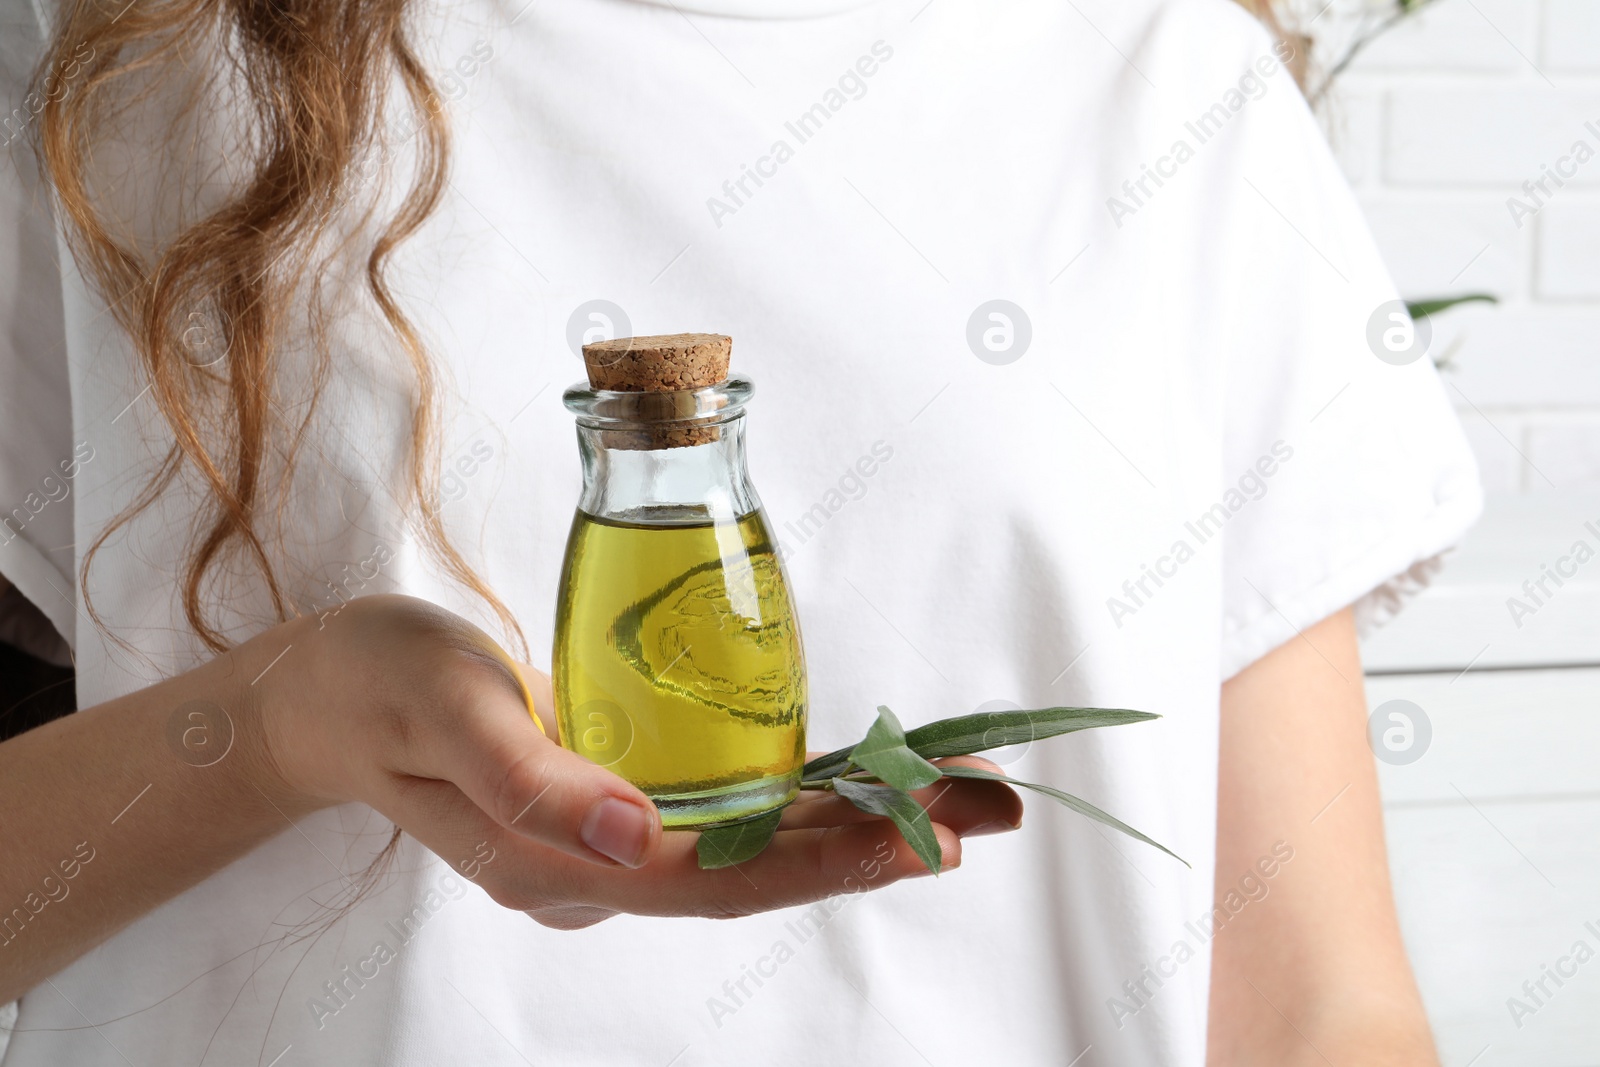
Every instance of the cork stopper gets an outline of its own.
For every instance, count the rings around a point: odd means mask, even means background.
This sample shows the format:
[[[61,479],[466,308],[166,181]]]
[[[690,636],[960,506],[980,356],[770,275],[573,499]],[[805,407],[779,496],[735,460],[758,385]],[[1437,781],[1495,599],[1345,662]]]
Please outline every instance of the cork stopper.
[[[620,338],[583,345],[583,354],[590,382],[594,388],[615,391],[666,392],[710,387],[726,380],[731,356],[731,337],[700,332],[668,335]]]
[[[726,381],[731,357],[731,338],[725,335],[704,333],[681,334],[618,338],[584,345],[582,350],[590,385],[595,389],[619,392],[666,393],[704,389]],[[721,435],[720,426],[666,421],[660,425],[634,430],[608,430],[603,433],[604,444],[613,448],[644,450],[689,446],[718,441]]]

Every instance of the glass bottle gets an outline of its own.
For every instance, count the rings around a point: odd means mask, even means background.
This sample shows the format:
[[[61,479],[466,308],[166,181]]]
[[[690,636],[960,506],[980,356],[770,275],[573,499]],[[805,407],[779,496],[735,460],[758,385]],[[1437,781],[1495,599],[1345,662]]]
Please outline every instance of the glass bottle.
[[[805,757],[807,690],[801,639],[782,565],[744,460],[744,412],[753,387],[745,378],[726,379],[726,337],[719,367],[673,368],[684,346],[716,335],[676,335],[664,338],[635,338],[585,347],[591,383],[568,388],[563,401],[576,415],[584,485],[568,540],[558,600],[552,675],[562,744],[631,781],[653,799],[667,828],[701,828],[758,815],[794,799]],[[628,358],[611,358],[622,345]]]

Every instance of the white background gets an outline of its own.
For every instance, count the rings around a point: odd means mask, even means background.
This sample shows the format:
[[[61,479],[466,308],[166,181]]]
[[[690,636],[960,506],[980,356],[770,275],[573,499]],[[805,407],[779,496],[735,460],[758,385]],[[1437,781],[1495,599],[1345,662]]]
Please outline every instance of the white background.
[[[1583,139],[1600,154],[1600,135],[1583,128],[1589,120],[1600,130],[1600,3],[1595,0],[1440,0],[1376,41],[1338,82],[1326,111],[1330,133],[1398,284],[1409,298],[1485,290],[1501,297],[1500,308],[1463,307],[1436,319],[1435,356],[1461,344],[1449,361],[1451,393],[1476,450],[1488,489],[1524,492],[1600,486],[1600,158],[1591,161],[1519,229],[1507,209],[1506,199]]]
[[[1434,735],[1422,757],[1409,765],[1381,765],[1392,864],[1404,929],[1446,1067],[1573,1067],[1600,1064],[1600,955],[1580,965],[1570,956],[1580,940],[1599,955],[1600,889],[1600,559],[1580,569],[1517,626],[1506,602],[1581,539],[1599,549],[1600,473],[1600,0],[1440,0],[1373,46],[1344,76],[1324,110],[1328,128],[1403,294],[1412,299],[1483,290],[1501,297],[1500,306],[1456,309],[1435,320],[1434,357],[1448,356],[1445,381],[1476,451],[1490,496],[1484,520],[1430,592],[1367,645],[1370,704],[1405,698],[1425,710]],[[1539,178],[1581,139],[1598,153],[1519,228],[1506,205],[1524,182]],[[1537,1004],[1524,989],[1565,957],[1573,977],[1545,981]],[[1513,1014],[1511,997],[1536,1010]]]

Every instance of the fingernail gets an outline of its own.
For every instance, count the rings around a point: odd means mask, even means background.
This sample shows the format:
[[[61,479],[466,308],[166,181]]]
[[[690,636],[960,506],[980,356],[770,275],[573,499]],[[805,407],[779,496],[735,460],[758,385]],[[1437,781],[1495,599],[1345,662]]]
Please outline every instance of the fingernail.
[[[968,831],[964,836],[969,837],[990,835],[1004,833],[1018,829],[1020,827],[1002,819],[997,819],[981,825]]]
[[[581,839],[589,848],[626,867],[637,869],[649,839],[652,819],[639,805],[613,797],[606,797],[595,804],[586,815],[580,829]]]

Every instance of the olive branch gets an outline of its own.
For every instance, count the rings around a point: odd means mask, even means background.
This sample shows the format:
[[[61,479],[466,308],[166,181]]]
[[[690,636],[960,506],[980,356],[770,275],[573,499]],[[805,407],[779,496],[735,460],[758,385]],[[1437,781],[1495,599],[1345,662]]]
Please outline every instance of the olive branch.
[[[861,810],[890,820],[927,867],[937,876],[942,866],[941,850],[926,810],[910,793],[946,777],[998,781],[1050,797],[1069,808],[1158,849],[1189,865],[1169,849],[1086,801],[1050,786],[1022,781],[979,768],[932,764],[931,759],[977,753],[1087,729],[1159,719],[1153,713],[1116,709],[1062,707],[969,715],[940,720],[906,731],[889,707],[879,706],[876,720],[859,743],[809,760],[802,771],[801,790],[833,791]],[[761,853],[774,837],[782,817],[782,807],[748,819],[702,831],[697,846],[700,868],[723,868],[745,862]]]

